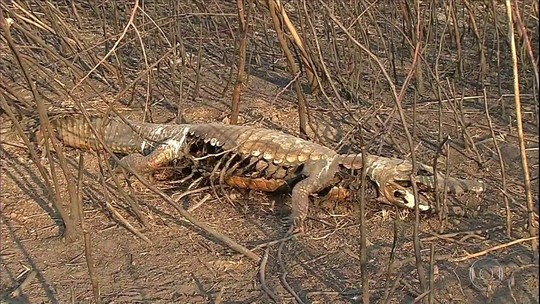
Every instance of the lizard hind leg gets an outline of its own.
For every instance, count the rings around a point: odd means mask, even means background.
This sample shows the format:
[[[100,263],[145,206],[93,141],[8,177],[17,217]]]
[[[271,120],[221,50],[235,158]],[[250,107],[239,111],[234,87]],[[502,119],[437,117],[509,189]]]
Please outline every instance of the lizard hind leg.
[[[220,189],[222,193],[230,204],[234,206],[235,205],[230,198],[224,188],[226,174],[231,168],[231,165],[236,158],[240,156],[234,152],[229,158],[221,170],[219,177],[219,183]],[[234,164],[232,167],[235,167]]]
[[[128,168],[138,173],[146,174],[151,172],[150,168],[148,168],[147,164],[146,157],[141,154],[137,153],[132,153],[134,154],[129,154],[121,158],[119,162],[115,168],[115,172],[118,173],[125,171],[124,168]]]
[[[138,173],[143,174],[150,174],[164,167],[173,161],[173,160],[182,158],[183,155],[179,154],[177,149],[168,145],[162,145],[153,150],[151,153],[145,156],[141,154],[137,153],[129,154],[121,159],[119,166],[116,170],[121,170],[126,167]]]

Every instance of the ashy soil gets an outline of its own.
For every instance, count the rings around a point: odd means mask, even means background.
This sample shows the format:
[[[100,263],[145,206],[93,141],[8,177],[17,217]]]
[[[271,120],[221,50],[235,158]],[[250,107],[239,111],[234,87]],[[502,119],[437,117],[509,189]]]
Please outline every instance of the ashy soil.
[[[85,222],[90,232],[93,260],[101,296],[105,303],[201,303],[222,301],[226,303],[268,303],[270,298],[261,290],[258,265],[228,249],[188,223],[166,203],[133,180],[131,186],[122,185],[132,192],[146,217],[147,225],[143,227],[130,212],[125,201],[104,191],[100,183],[98,162],[94,155],[86,153],[83,194]],[[459,262],[448,262],[449,258],[463,256],[511,241],[505,235],[505,210],[495,180],[499,180],[497,162],[493,161],[480,172],[469,159],[455,155],[449,171],[456,176],[483,179],[489,191],[480,195],[468,194],[448,199],[466,206],[467,214],[450,216],[443,233],[438,233],[440,223],[436,215],[421,215],[421,237],[424,241],[423,257],[428,261],[432,249],[438,259],[433,267],[436,298],[445,303],[479,303],[486,300],[507,303],[513,296],[520,299],[517,303],[537,303],[537,269],[532,263],[528,243],[523,243]],[[66,243],[60,238],[58,216],[46,199],[48,193],[20,140],[14,136],[4,135],[2,146],[2,248],[1,252],[2,274],[1,289],[8,293],[32,271],[38,272],[21,297],[31,303],[90,303],[93,298],[84,252],[84,242]],[[286,274],[286,281],[300,297],[312,303],[358,303],[360,296],[359,227],[351,203],[334,208],[326,208],[313,204],[304,235],[286,242],[281,256],[277,256],[277,245],[269,247],[265,282],[285,303],[294,301],[280,279]],[[412,238],[414,214],[377,203],[372,186],[367,199],[367,218],[369,270],[373,301],[382,301],[388,289],[398,280],[391,303],[408,303],[418,295]],[[281,224],[288,211],[289,196],[225,189],[234,204],[228,203],[221,192],[205,191],[180,202],[187,208],[205,201],[192,212],[194,216],[249,248],[283,237],[285,229]],[[294,128],[287,124],[295,115],[294,107],[268,110],[272,106],[260,100],[249,101],[251,105],[249,111],[265,117],[279,117],[271,121],[293,132]],[[512,202],[514,234],[527,237],[524,203],[521,199]],[[502,277],[494,277],[491,282],[476,282],[486,275],[484,268],[477,269],[475,280],[471,280],[472,267],[492,259],[503,272]],[[125,229],[105,207],[107,203],[124,215],[128,221],[152,241],[148,244]],[[186,116],[193,120],[204,116],[209,121],[219,120],[221,112],[207,107],[192,107]],[[515,196],[522,195],[519,174],[510,174],[509,188]],[[71,168],[76,175],[78,151],[70,150],[66,153],[72,157]],[[186,189],[162,185],[173,198]],[[418,115],[420,120],[430,121],[437,113],[427,111]],[[387,271],[395,241],[392,275],[388,276]],[[251,123],[272,127],[265,121],[246,118]],[[508,143],[508,148],[518,154],[516,145]],[[519,168],[519,157],[510,165]],[[267,84],[267,91],[278,90]],[[4,118],[3,127],[10,126]],[[264,255],[264,248],[256,253]],[[114,190],[114,184],[107,182]]]
[[[135,179],[120,177],[118,185],[99,169],[110,160],[108,155],[66,148],[70,170],[76,177],[80,154],[84,155],[84,169],[81,182],[85,225],[88,232],[97,288],[103,303],[270,303],[273,299],[262,289],[267,288],[283,303],[299,303],[295,296],[305,303],[361,303],[360,228],[353,201],[334,205],[314,197],[304,234],[284,242],[276,242],[287,232],[282,223],[290,208],[290,195],[270,194],[226,188],[204,191],[179,199],[179,203],[200,220],[265,258],[266,263],[258,264],[235,252],[183,219],[173,208]],[[492,115],[494,129],[505,138],[499,142],[504,161],[513,237],[506,236],[506,211],[499,163],[492,140],[489,125],[480,98],[463,100],[461,111],[477,149],[465,148],[450,101],[423,100],[415,110],[415,153],[419,161],[432,164],[436,151],[433,145],[440,118],[445,131],[454,138],[448,150],[448,173],[453,176],[484,181],[487,190],[481,194],[447,195],[447,203],[460,211],[450,215],[442,227],[437,214],[420,214],[421,254],[426,271],[434,279],[430,283],[434,303],[538,303],[538,264],[534,263],[529,242],[520,240],[528,237],[527,214],[516,126],[499,115]],[[68,243],[61,237],[62,224],[50,201],[51,194],[29,156],[28,149],[4,112],[1,117],[0,291],[1,303],[95,303],[82,239]],[[412,303],[420,294],[413,244],[414,213],[378,203],[375,187],[370,184],[365,198],[368,239],[368,274],[372,303]],[[251,73],[242,94],[240,123],[298,134],[297,103],[293,88],[284,89],[289,77],[284,62],[281,68],[268,74]],[[222,96],[230,68],[206,58],[203,51],[199,81],[199,96],[184,100],[182,114],[188,122],[229,121],[230,90]],[[309,96],[309,114],[322,138],[310,137],[330,147],[344,139],[341,151],[358,151],[358,132],[331,106]],[[366,127],[366,148],[368,152],[390,157],[409,157],[407,144],[398,118],[384,140],[378,135],[386,118],[394,116],[393,105],[380,103],[376,115]],[[538,224],[538,131],[530,111],[525,113],[526,136],[536,209],[533,216]],[[151,103],[151,118],[156,122],[172,123],[177,111],[175,101],[156,97]],[[145,107],[143,98],[132,104],[113,100],[110,94],[104,93],[111,103],[129,118],[142,120]],[[103,101],[90,89],[76,97],[88,108],[103,114]],[[153,182],[174,199],[178,199],[189,183],[180,185],[165,181]],[[71,101],[61,100],[49,104],[52,113],[75,107]],[[119,189],[125,191],[140,208],[145,223],[139,220]],[[68,206],[67,184],[60,178],[62,205]],[[149,239],[145,241],[128,230],[118,215]],[[369,110],[351,102],[349,110],[369,117]],[[408,118],[413,117],[413,102],[405,102],[404,109]],[[35,124],[38,116],[27,116],[22,120],[25,126]],[[466,97],[476,90],[464,83],[460,89]],[[53,152],[54,171],[61,177],[61,171]],[[53,166],[45,156],[39,159],[46,167]],[[525,97],[525,106],[530,110],[531,98]],[[445,157],[439,155],[441,168],[445,167]],[[58,74],[50,78],[61,79],[67,76]],[[390,94],[377,98],[391,100]]]

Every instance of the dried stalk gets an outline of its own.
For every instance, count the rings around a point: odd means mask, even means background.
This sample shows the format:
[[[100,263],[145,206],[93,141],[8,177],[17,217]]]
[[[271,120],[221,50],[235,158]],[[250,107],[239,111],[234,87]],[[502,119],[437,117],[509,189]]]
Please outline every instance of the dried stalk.
[[[486,89],[484,89],[484,108],[494,146],[496,150],[498,160],[501,171],[501,179],[503,192],[507,193],[506,171],[504,165],[503,156],[501,152],[493,126],[493,125],[489,111],[488,101],[487,96]],[[503,199],[506,213],[506,234],[508,238],[511,238],[512,224],[512,215],[509,203],[508,197],[505,195],[503,195]]]
[[[527,213],[529,233],[531,237],[531,242],[533,257],[538,262],[538,238],[534,236],[538,236],[538,225],[534,221],[534,201],[532,193],[531,182],[528,164],[526,148],[523,127],[522,113],[520,95],[519,76],[517,54],[514,35],[514,31],[512,17],[512,8],[510,0],[506,0],[505,2],[507,14],[508,36],[510,42],[513,68],[513,74],[514,98],[516,114],[516,124],[519,142],[521,160],[524,184],[527,202]]]
[[[54,162],[49,145],[49,136],[51,128],[46,108],[42,99],[39,93],[35,87],[35,82],[31,79],[27,66],[17,48],[11,36],[10,29],[10,25],[11,19],[9,20],[4,17],[4,11],[0,9],[0,24],[2,28],[9,47],[17,61],[20,68],[29,87],[36,104],[42,128],[42,134],[46,153],[51,168],[50,172],[53,182],[54,189],[49,183],[49,190],[54,192],[54,198],[51,199],[55,208],[60,215],[64,224],[65,229],[64,234],[65,239],[70,242],[75,240],[79,237],[79,232],[76,223],[77,215],[74,215],[73,211],[77,198],[73,182],[71,182],[71,174],[67,168],[67,161],[62,153],[57,153],[60,166],[68,185],[68,192],[72,209],[69,215],[64,209],[61,204],[61,198],[59,192],[59,185],[54,166]],[[54,151],[60,151],[60,147],[53,137],[51,141]],[[48,176],[43,167],[38,165],[38,169],[44,178]],[[19,130],[22,137],[26,137],[21,129]],[[30,147],[29,140],[26,145]],[[33,147],[28,149],[32,151]],[[12,119],[15,119],[14,114]],[[37,160],[37,153],[36,156],[35,160]]]
[[[80,221],[80,225],[83,235],[85,251],[85,255],[89,277],[91,282],[92,288],[93,293],[96,304],[100,304],[101,300],[99,288],[99,284],[96,276],[94,267],[92,254],[91,239],[89,231],[84,218],[84,214],[82,204],[82,186],[84,166],[84,157],[82,152],[79,157],[78,168],[77,191],[78,203],[77,210],[79,217]]]
[[[234,87],[232,96],[231,115],[231,124],[238,124],[239,109],[240,97],[242,89],[244,85],[245,75],[246,57],[246,53],[248,38],[248,32],[249,26],[245,19],[249,20],[249,16],[251,9],[249,9],[246,15],[245,11],[245,6],[243,0],[237,0],[237,7],[239,23],[239,35],[240,39],[239,46],[239,54],[238,58],[239,62],[238,66],[236,82]],[[251,7],[251,5],[247,5]]]
[[[294,58],[288,46],[282,27],[283,20],[276,14],[277,9],[277,5],[274,0],[267,0],[267,4],[271,15],[274,28],[276,32],[277,37],[280,44],[281,48],[285,54],[290,72],[293,78],[298,74],[298,69],[294,60]],[[300,134],[305,137],[307,133],[307,112],[305,99],[302,90],[301,86],[298,80],[294,82],[294,86],[298,100],[298,113],[300,128]]]
[[[367,267],[368,261],[368,256],[367,254],[368,248],[366,240],[367,240],[367,228],[366,230],[367,223],[365,215],[366,210],[365,205],[366,197],[365,199],[366,179],[366,171],[367,167],[366,162],[366,157],[367,153],[366,148],[363,142],[363,133],[361,128],[360,131],[360,139],[362,168],[360,177],[359,208],[358,208],[360,224],[360,263],[362,287],[362,303],[369,304],[370,302],[369,279],[369,275]]]

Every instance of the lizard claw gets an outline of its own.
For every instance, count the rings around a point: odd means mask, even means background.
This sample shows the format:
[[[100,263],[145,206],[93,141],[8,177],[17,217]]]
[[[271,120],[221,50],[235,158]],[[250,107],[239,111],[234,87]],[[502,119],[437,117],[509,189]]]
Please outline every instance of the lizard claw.
[[[304,221],[301,219],[297,217],[290,215],[283,219],[283,224],[288,230],[287,235],[299,234],[304,232]]]

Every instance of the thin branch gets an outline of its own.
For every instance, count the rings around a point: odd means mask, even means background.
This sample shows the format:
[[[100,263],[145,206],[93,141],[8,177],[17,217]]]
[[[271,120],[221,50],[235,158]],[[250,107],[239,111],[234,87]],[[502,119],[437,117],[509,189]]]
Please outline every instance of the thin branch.
[[[507,13],[508,37],[510,41],[513,67],[513,74],[514,98],[516,114],[516,123],[519,142],[521,160],[524,184],[527,202],[527,209],[529,233],[531,237],[531,242],[533,257],[538,262],[538,244],[537,237],[533,237],[538,235],[538,227],[534,221],[534,201],[532,193],[531,183],[524,136],[523,125],[521,101],[520,100],[520,85],[519,78],[517,54],[515,42],[512,15],[512,8],[510,0],[506,0],[505,2]]]

